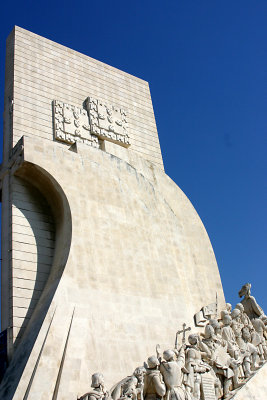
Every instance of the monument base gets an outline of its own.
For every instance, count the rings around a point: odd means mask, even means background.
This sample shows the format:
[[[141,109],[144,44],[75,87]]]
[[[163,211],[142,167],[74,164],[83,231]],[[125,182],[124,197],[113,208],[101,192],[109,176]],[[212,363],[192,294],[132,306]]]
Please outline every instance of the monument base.
[[[265,363],[248,381],[244,386],[242,386],[232,398],[232,400],[254,400],[252,399],[262,400],[267,399],[267,363]]]

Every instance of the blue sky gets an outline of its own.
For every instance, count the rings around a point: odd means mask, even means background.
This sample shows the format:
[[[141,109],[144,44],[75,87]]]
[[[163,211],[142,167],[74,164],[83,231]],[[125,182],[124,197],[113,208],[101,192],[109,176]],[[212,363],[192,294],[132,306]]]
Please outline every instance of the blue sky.
[[[266,178],[266,99],[266,73],[267,1],[261,1],[156,1],[89,1],[69,2],[15,0],[2,6],[0,33],[1,52],[0,57],[0,110],[3,110],[5,39],[15,24],[149,81],[166,172],[188,196],[202,219],[211,240],[217,260],[227,301],[235,304],[238,300],[237,292],[244,283],[251,282],[253,293],[267,314],[266,269],[266,241],[267,237],[266,220],[267,189]]]

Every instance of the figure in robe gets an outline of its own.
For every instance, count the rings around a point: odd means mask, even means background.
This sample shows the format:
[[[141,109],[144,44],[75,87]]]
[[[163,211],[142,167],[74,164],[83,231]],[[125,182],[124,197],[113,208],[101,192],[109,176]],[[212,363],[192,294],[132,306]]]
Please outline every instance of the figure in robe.
[[[248,378],[251,374],[251,370],[255,371],[258,367],[257,360],[257,349],[251,342],[251,336],[250,331],[248,327],[243,327],[242,330],[242,337],[243,343],[241,347],[241,352],[243,360],[242,361],[243,368],[244,370],[245,378]]]
[[[144,377],[144,388],[143,392],[144,400],[161,400],[166,393],[166,387],[161,373],[158,368],[159,368],[160,363],[157,357],[156,356],[152,356],[148,358],[147,363],[148,367],[146,371],[146,373]]]
[[[242,329],[244,326],[244,325],[241,321],[240,316],[241,318],[241,312],[239,309],[235,308],[231,313],[232,321],[231,327],[234,333],[235,338],[236,342],[240,349],[243,341],[242,338]]]
[[[185,345],[183,345],[179,352],[171,350],[164,350],[163,355],[164,360],[160,365],[160,370],[163,376],[164,381],[166,385],[167,390],[165,400],[190,400],[192,399],[189,393],[185,390],[184,379],[185,355]]]
[[[145,376],[146,371],[144,367],[137,367],[132,375],[128,376],[112,387],[111,391],[111,396],[113,400],[124,399],[132,399],[143,400],[144,374]]]
[[[110,400],[109,392],[105,390],[104,383],[104,378],[102,374],[100,373],[96,373],[92,375],[92,381],[91,386],[93,389],[89,392],[80,397],[79,400]]]
[[[263,318],[264,316],[264,312],[261,307],[257,304],[256,299],[252,296],[251,295],[251,285],[252,284],[248,283],[243,286],[239,292],[239,296],[240,298],[244,296],[243,300],[241,302],[244,308],[245,313],[247,314],[251,321],[255,318]]]
[[[222,321],[225,315],[230,315],[232,310],[232,305],[230,303],[226,303],[226,307],[225,309],[221,311],[221,319]]]
[[[222,335],[222,339],[226,341],[227,343],[227,350],[231,357],[237,360],[238,359],[240,355],[240,351],[237,343],[235,337],[235,335],[231,327],[232,321],[232,319],[230,315],[225,315],[223,319]]]
[[[240,321],[244,326],[248,326],[251,330],[253,327],[252,323],[251,321],[246,313],[245,313],[243,304],[241,303],[237,303],[235,309],[239,309],[241,314],[240,315]]]
[[[201,376],[206,373],[210,371],[214,382],[214,391],[217,383],[218,386],[218,381],[215,374],[212,375],[213,370],[211,368],[208,364],[202,360],[202,357],[206,357],[210,352],[208,348],[205,344],[201,342],[197,334],[191,334],[188,338],[189,345],[186,349],[186,361],[185,365],[188,375],[186,385],[195,400],[200,400],[201,396]]]
[[[254,319],[252,322],[254,328],[257,335],[256,337],[256,335],[252,333],[252,339],[251,337],[252,344],[254,344],[257,348],[261,363],[263,363],[265,359],[266,361],[267,359],[267,344],[266,339],[264,334],[267,332],[267,328],[262,319],[258,318]]]
[[[214,331],[213,327],[210,325],[206,325],[205,330],[205,337],[202,341],[209,349],[209,353],[207,358],[207,362],[211,365],[216,375],[220,379],[223,389],[223,394],[225,398],[229,395],[231,384],[235,390],[239,386],[238,377],[238,369],[239,365],[238,361],[233,359],[228,353],[227,348],[227,342],[220,336],[216,337]]]

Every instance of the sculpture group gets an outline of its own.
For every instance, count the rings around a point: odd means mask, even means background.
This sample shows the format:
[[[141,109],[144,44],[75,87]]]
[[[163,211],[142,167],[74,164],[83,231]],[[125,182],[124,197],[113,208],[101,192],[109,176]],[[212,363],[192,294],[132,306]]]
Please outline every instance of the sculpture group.
[[[102,374],[97,373],[92,376],[92,390],[82,396],[79,400],[124,400],[128,399],[139,400],[207,400],[228,399],[232,397],[236,390],[242,386],[267,359],[267,318],[263,311],[251,294],[251,284],[245,284],[239,292],[239,296],[244,298],[233,310],[231,304],[226,303],[226,309],[222,311],[219,317],[208,319],[203,332],[189,334],[186,344],[185,332],[191,329],[183,325],[183,329],[176,334],[182,333],[182,344],[178,345],[177,334],[174,349],[165,350],[161,356],[160,345],[156,346],[156,354],[149,357],[142,367],[136,368],[132,376],[128,376],[118,383],[108,392],[104,387],[104,379]]]

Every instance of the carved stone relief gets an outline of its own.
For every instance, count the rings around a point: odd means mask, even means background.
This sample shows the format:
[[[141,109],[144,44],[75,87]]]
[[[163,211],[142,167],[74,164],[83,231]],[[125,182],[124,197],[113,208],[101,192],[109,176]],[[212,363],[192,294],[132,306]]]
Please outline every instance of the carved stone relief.
[[[97,136],[91,134],[91,130],[88,118],[88,115],[86,110],[56,100],[53,102],[54,114],[54,125],[55,139],[69,144],[72,144],[76,142],[80,142],[91,146],[99,148],[99,141]]]
[[[86,109],[77,107],[57,100],[53,100],[54,124],[54,132],[56,140],[70,144],[78,142],[94,147],[99,148],[102,140],[106,140],[125,147],[130,147],[130,141],[128,131],[127,113],[124,109],[110,105],[100,100],[90,97],[88,97],[85,102]]]
[[[112,106],[104,102],[91,97],[88,97],[85,102],[89,117],[91,129],[91,132],[96,135],[100,138],[106,140],[116,143],[125,147],[129,147],[130,143],[128,133],[128,127],[127,114],[125,110],[116,106]]]
[[[125,378],[111,388],[111,392],[106,392],[103,388],[103,382],[97,382],[98,386],[92,384],[94,390],[82,396],[80,400],[193,400],[215,400],[232,398],[247,381],[267,360],[267,317],[250,292],[251,284],[245,284],[239,293],[240,297],[244,296],[242,302],[237,304],[233,311],[231,304],[227,303],[224,310],[218,315],[217,301],[201,309],[203,320],[205,324],[204,333],[194,333],[188,336],[187,341],[185,334],[192,329],[183,324],[183,329],[176,332],[175,348],[163,351],[163,358],[160,353],[160,345],[156,345],[156,355],[149,356],[143,367],[136,368],[134,374]],[[178,334],[182,334],[182,338],[178,345]]]
[[[207,320],[211,319],[212,315],[217,315],[218,303],[217,298],[217,294],[216,296],[216,302],[203,307],[202,308],[201,310],[194,315],[195,325],[201,327],[205,326],[205,324],[207,321]]]

